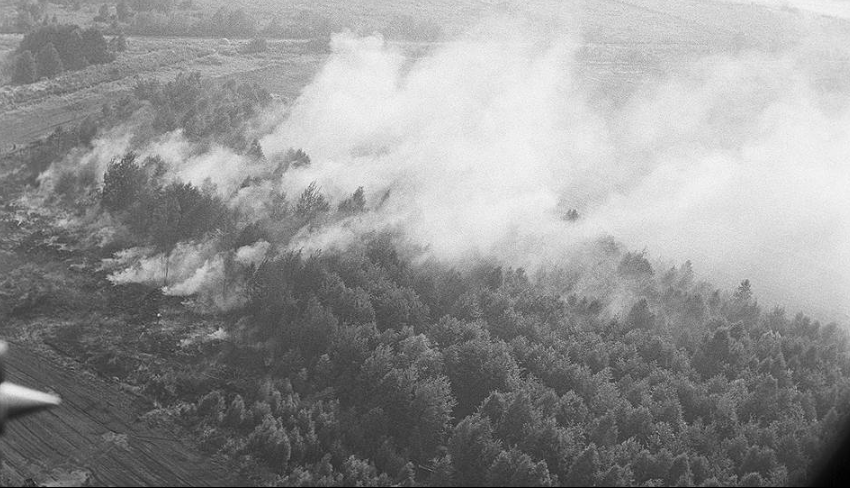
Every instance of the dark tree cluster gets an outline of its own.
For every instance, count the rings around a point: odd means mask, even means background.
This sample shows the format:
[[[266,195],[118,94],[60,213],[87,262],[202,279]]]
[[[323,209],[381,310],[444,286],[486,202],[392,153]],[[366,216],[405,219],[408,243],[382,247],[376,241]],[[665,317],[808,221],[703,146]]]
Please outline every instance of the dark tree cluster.
[[[405,247],[392,235],[376,234],[345,250],[308,255],[284,250],[292,235],[370,211],[362,188],[340,201],[332,201],[313,183],[290,203],[282,194],[271,217],[253,223],[228,216],[212,196],[188,185],[151,186],[155,165],[116,161],[105,178],[102,205],[119,216],[148,198],[169,211],[148,235],[167,246],[215,231],[229,236],[220,245],[243,246],[262,240],[278,243],[278,249],[257,265],[236,270],[247,285],[245,306],[228,314],[239,334],[220,356],[205,350],[200,357],[216,357],[214,367],[237,372],[238,380],[217,380],[189,371],[162,371],[147,389],[161,404],[186,405],[180,418],[209,449],[267,470],[275,483],[300,486],[364,484],[487,485],[799,485],[809,480],[850,408],[850,343],[847,331],[834,324],[823,325],[801,315],[789,317],[780,308],[765,313],[757,303],[749,280],[727,293],[695,281],[690,263],[664,271],[655,269],[643,252],[628,252],[608,241],[599,243],[609,284],[632,301],[624,308],[606,292],[581,296],[576,277],[589,270],[544,269],[539,279],[485,261],[461,270],[417,259],[417,250]],[[191,128],[188,111],[202,95],[197,79],[183,78],[170,85],[139,85],[137,97],[184,114],[176,127]],[[311,163],[305,152],[292,150],[281,160],[282,171]],[[138,215],[164,215],[149,208]]]
[[[388,236],[376,236],[359,249],[311,256],[287,253],[265,262],[252,273],[250,303],[244,311],[254,330],[230,356],[255,383],[217,382],[182,419],[205,439],[208,448],[254,460],[278,475],[277,482],[297,486],[368,484],[571,486],[680,485],[800,485],[810,478],[818,460],[829,453],[830,441],[850,406],[850,364],[847,332],[834,324],[822,325],[801,315],[789,319],[780,308],[766,313],[742,289],[727,295],[690,282],[688,267],[645,276],[650,293],[614,319],[590,305],[590,297],[560,296],[529,279],[524,272],[485,264],[464,273],[437,265],[414,265]],[[258,343],[268,361],[245,362]],[[244,439],[234,451],[232,438]]]
[[[114,60],[114,55],[102,33],[95,28],[84,29],[73,25],[50,25],[28,33],[21,41],[16,51],[17,55],[12,79],[13,83],[20,84],[32,83],[40,78],[52,78],[66,70],[80,70],[92,64],[104,64]]]
[[[208,190],[202,190],[188,183],[163,181],[164,162],[155,156],[138,163],[132,152],[122,158],[111,163],[105,173],[100,202],[104,209],[122,220],[143,242],[155,245],[159,250],[170,251],[179,241],[187,241],[199,238],[210,232],[229,228],[232,224],[233,216],[221,199]]]
[[[213,451],[267,468],[279,484],[300,486],[366,484],[574,486],[581,485],[800,485],[810,478],[850,406],[850,343],[847,332],[834,324],[824,326],[801,315],[790,318],[779,308],[764,314],[755,300],[749,280],[728,294],[694,281],[690,264],[658,273],[643,254],[607,249],[614,271],[609,277],[636,297],[632,305],[614,315],[607,311],[609,297],[571,295],[572,278],[533,280],[522,270],[481,263],[462,272],[436,263],[416,264],[414,251],[398,245],[392,235],[375,235],[347,250],[305,256],[297,252],[279,252],[249,271],[247,304],[233,315],[242,328],[239,342],[228,344],[228,356],[215,364],[240,371],[240,381],[214,381],[190,374],[165,380],[159,402],[189,402],[181,419]],[[316,225],[366,209],[362,188],[335,206],[312,184],[280,218],[295,226]],[[236,242],[243,246],[273,236],[272,224],[259,222],[244,228]]]

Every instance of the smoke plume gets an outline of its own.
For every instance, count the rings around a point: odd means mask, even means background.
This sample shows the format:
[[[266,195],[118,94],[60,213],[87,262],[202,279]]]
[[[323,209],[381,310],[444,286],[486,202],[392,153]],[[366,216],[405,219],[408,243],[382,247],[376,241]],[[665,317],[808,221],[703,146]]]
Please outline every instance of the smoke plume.
[[[521,20],[498,18],[483,23],[455,41],[433,46],[427,54],[415,58],[378,36],[334,35],[326,64],[291,107],[262,116],[264,160],[242,156],[222,146],[192,144],[178,131],[151,139],[138,136],[146,129],[132,121],[101,136],[88,154],[72,154],[42,175],[42,182],[56,182],[63,171],[86,171],[100,182],[109,161],[132,149],[142,158],[158,154],[168,165],[168,178],[212,187],[248,221],[271,218],[267,204],[282,191],[292,198],[313,182],[335,204],[363,186],[369,212],[303,228],[288,245],[292,250],[342,249],[374,230],[394,230],[434,259],[457,263],[473,258],[490,258],[533,271],[586,258],[587,244],[606,236],[664,262],[693,262],[697,274],[724,289],[733,289],[742,279],[750,279],[763,305],[784,304],[826,318],[847,319],[850,308],[850,122],[850,56],[828,35],[815,34],[782,51],[713,55],[700,59],[668,53],[663,78],[635,75],[618,83],[631,86],[628,97],[609,103],[604,98],[624,91],[596,83],[578,26],[552,20],[540,31]],[[108,263],[115,283],[140,282],[166,286],[166,294],[201,295],[221,309],[239,305],[242,296],[229,294],[226,267],[256,265],[271,246],[219,253],[214,241],[179,244],[168,257],[143,249],[131,250]],[[304,148],[312,162],[277,171],[290,148]]]
[[[850,307],[850,165],[850,118],[846,87],[822,83],[833,66],[813,61],[819,53],[815,41],[778,54],[748,53],[713,57],[678,65],[665,79],[643,83],[627,102],[616,107],[591,103],[587,81],[580,78],[577,51],[581,41],[571,36],[528,36],[507,21],[441,47],[415,61],[377,36],[358,38],[344,33],[333,37],[331,58],[293,107],[286,120],[261,142],[265,153],[273,157],[291,147],[304,147],[314,163],[288,172],[281,183],[293,193],[315,180],[324,192],[340,200],[362,185],[371,203],[386,198],[378,210],[364,218],[300,235],[293,247],[310,249],[347,245],[365,229],[398,228],[438,259],[455,260],[474,255],[496,256],[507,263],[531,268],[566,258],[576,246],[606,234],[634,249],[645,248],[651,256],[682,262],[691,258],[701,275],[728,289],[747,277],[764,303],[785,303],[814,312],[846,314]],[[575,207],[581,218],[566,223],[563,212]]]

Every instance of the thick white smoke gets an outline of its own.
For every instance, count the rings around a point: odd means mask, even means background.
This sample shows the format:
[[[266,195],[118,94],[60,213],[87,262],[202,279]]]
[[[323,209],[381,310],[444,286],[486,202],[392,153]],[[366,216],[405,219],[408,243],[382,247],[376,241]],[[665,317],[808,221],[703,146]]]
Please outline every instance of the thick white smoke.
[[[314,163],[291,171],[283,178],[292,195],[315,180],[326,193],[340,199],[363,185],[372,205],[390,192],[378,211],[362,220],[301,236],[295,247],[343,246],[365,228],[396,227],[442,259],[458,259],[471,254],[494,255],[513,265],[533,266],[568,256],[571,248],[601,235],[610,235],[635,249],[646,248],[651,255],[681,262],[692,258],[699,274],[728,289],[748,277],[764,303],[783,303],[835,317],[850,311],[850,130],[847,90],[822,87],[821,75],[830,68],[812,60],[817,53],[802,47],[779,55],[746,54],[738,57],[713,57],[682,67],[662,81],[644,86],[625,106],[613,110],[590,107],[586,82],[578,76],[576,51],[581,41],[572,37],[530,38],[509,24],[441,47],[424,58],[413,61],[378,37],[335,36],[328,62],[279,127],[262,141],[265,154],[273,156],[291,147],[304,147]],[[560,217],[567,208],[577,208],[582,218],[569,224]]]
[[[156,253],[150,248],[131,248],[116,254],[115,258],[105,260],[102,266],[104,270],[112,272],[108,279],[115,284],[140,283],[161,288],[164,295],[171,296],[186,296],[199,295],[201,305],[219,310],[227,310],[243,305],[247,299],[244,282],[234,279],[234,269],[258,266],[265,257],[271,246],[268,242],[260,241],[248,246],[243,246],[233,252],[218,252],[215,238],[201,243],[184,242],[179,244],[169,253]]]
[[[601,165],[609,145],[603,119],[586,108],[569,72],[576,43],[530,40],[503,30],[496,42],[478,37],[451,44],[409,67],[402,56],[377,37],[359,39],[341,34],[332,41],[335,52],[315,82],[305,90],[285,124],[262,142],[270,155],[292,146],[305,148],[317,164],[288,174],[286,183],[294,191],[316,179],[325,191],[340,197],[363,185],[374,201],[391,192],[381,211],[381,222],[403,226],[412,239],[428,245],[438,257],[457,258],[472,252],[487,254],[496,252],[513,260],[539,259],[525,247],[510,249],[516,243],[504,241],[506,236],[537,241],[541,230],[558,233],[564,228],[556,210],[570,176]],[[536,251],[543,252],[554,247],[547,244]]]
[[[149,139],[137,133],[145,131],[134,120],[105,132],[92,142],[93,148],[84,152],[74,150],[61,160],[53,164],[39,176],[40,187],[50,192],[65,173],[81,174],[86,173],[92,181],[101,182],[111,162],[119,159],[132,151],[139,162],[154,156],[161,158],[166,165],[167,173],[164,179],[190,183],[198,187],[213,185],[220,195],[228,197],[237,190],[245,179],[262,171],[262,167],[255,161],[237,154],[225,146],[213,144],[208,147],[202,147],[186,139],[181,129]]]

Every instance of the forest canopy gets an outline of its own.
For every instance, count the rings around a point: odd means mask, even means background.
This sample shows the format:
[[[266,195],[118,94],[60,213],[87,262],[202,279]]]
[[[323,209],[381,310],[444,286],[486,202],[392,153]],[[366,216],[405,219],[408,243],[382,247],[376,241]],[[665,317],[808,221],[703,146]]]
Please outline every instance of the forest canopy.
[[[180,424],[204,448],[265,483],[287,486],[591,485],[628,486],[801,485],[813,476],[850,409],[850,345],[846,328],[758,304],[758,285],[745,279],[733,290],[718,289],[696,277],[691,262],[665,267],[607,237],[589,245],[595,265],[554,265],[532,272],[481,258],[461,265],[428,259],[395,232],[374,232],[347,248],[308,253],[287,247],[298,233],[367,215],[382,203],[366,198],[363,188],[337,201],[312,182],[292,196],[270,186],[294,168],[312,164],[308,153],[295,147],[282,158],[267,160],[248,121],[273,101],[257,86],[233,83],[205,85],[198,76],[182,75],[172,82],[142,81],[122,102],[106,107],[97,127],[60,132],[33,150],[30,165],[60,177],[33,179],[51,201],[62,201],[88,220],[77,232],[91,232],[91,222],[111,226],[115,241],[91,246],[106,264],[145,248],[149,253],[138,269],[164,265],[165,273],[122,282],[133,271],[100,276],[95,283],[106,309],[121,316],[120,340],[107,346],[83,339],[104,333],[96,324],[57,333],[57,341],[78,344],[80,357],[97,370],[136,385],[158,406],[151,412]],[[230,155],[260,164],[263,168],[230,190],[181,180],[160,154],[128,152],[112,160],[97,178],[57,163],[69,148],[84,149],[131,114],[145,121],[148,141],[178,130],[196,147],[226,146]],[[210,283],[190,290],[175,278],[184,258],[197,250]],[[203,340],[191,339],[161,325],[163,313],[217,328]],[[253,207],[236,196],[267,190]],[[607,287],[583,287],[586,275],[605,280]],[[53,38],[42,33],[26,41],[32,49]],[[142,353],[162,360],[142,361]]]

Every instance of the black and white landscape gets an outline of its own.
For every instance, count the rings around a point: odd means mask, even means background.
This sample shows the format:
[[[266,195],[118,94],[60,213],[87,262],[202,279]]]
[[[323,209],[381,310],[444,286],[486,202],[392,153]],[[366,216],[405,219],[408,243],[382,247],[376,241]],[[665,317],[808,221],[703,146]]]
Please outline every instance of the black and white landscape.
[[[805,485],[832,480],[821,473],[843,435],[850,400],[850,0],[345,1],[241,0],[0,0],[0,338],[9,342],[5,379],[63,397],[60,407],[8,423],[0,442],[2,486],[254,486],[730,486]]]

